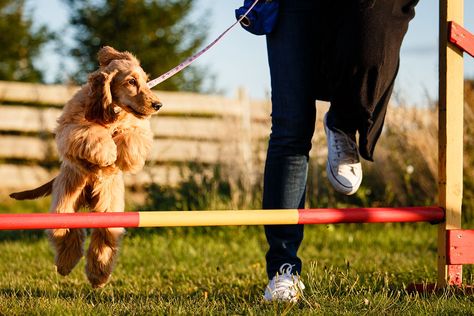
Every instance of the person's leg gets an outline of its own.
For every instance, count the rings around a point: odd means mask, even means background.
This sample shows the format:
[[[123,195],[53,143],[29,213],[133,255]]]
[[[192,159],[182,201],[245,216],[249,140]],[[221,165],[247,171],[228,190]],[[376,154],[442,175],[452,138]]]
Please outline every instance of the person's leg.
[[[271,77],[272,95],[272,131],[269,142],[264,177],[263,209],[279,209],[300,208],[304,207],[309,152],[311,148],[311,139],[314,131],[315,117],[314,68],[315,50],[311,40],[308,35],[313,27],[314,16],[311,11],[314,6],[312,0],[290,0],[282,1],[277,25],[273,33],[267,36],[267,46]],[[268,278],[272,278],[278,273],[281,266],[285,264],[285,272],[291,265],[291,273],[298,275],[301,271],[301,260],[297,257],[297,252],[303,237],[303,225],[270,225],[264,227],[269,246],[269,250],[266,255]]]
[[[335,50],[346,53],[341,58],[351,62],[344,72],[343,79],[336,85],[332,97],[331,108],[328,115],[328,127],[342,130],[349,134],[359,131],[359,151],[362,157],[372,161],[375,145],[380,135],[383,125],[386,111],[398,69],[400,48],[410,20],[414,17],[417,0],[365,0],[353,2],[353,7],[347,18],[347,23],[344,31],[340,33],[343,40],[338,40]]]

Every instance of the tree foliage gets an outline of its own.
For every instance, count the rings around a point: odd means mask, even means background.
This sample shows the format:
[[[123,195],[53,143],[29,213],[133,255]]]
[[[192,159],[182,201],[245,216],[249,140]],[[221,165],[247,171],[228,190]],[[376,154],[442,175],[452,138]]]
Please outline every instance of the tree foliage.
[[[43,79],[41,71],[34,65],[33,61],[40,53],[42,46],[50,40],[52,35],[45,26],[40,27],[34,31],[32,19],[26,16],[25,11],[25,1],[21,0],[0,0],[0,80],[20,81],[37,82]]]
[[[127,50],[135,54],[140,60],[143,68],[153,77],[160,75],[175,66],[194,53],[202,45],[206,35],[206,24],[193,24],[188,17],[192,11],[195,0],[90,0],[84,1],[64,0],[70,9],[71,15],[70,22],[75,30],[75,45],[69,52],[79,64],[79,69],[73,79],[81,83],[85,81],[88,73],[97,68],[96,53],[102,46],[109,45],[119,50]],[[159,88],[163,90],[184,90],[197,91],[201,90],[203,83],[203,70],[191,66],[184,71],[161,84]]]

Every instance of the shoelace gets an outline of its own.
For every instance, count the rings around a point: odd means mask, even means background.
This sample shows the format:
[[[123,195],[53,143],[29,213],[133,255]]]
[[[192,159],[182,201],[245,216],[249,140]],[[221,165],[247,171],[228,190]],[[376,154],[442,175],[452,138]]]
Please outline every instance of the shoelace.
[[[337,130],[331,130],[334,138],[332,145],[335,150],[337,157],[338,158],[334,157],[334,161],[340,164],[340,163],[351,164],[359,162],[357,151],[357,147],[355,143],[351,138],[341,131]]]

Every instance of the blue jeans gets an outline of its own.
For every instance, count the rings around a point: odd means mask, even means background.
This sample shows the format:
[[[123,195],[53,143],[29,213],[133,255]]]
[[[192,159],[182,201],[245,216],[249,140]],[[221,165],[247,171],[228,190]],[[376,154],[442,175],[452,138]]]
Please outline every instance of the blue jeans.
[[[279,16],[274,31],[266,37],[272,89],[272,127],[267,154],[264,176],[263,209],[285,209],[304,208],[309,153],[315,125],[315,99],[331,101],[327,124],[330,128],[334,127],[353,135],[359,132],[359,152],[364,159],[371,160],[376,143],[381,132],[388,103],[398,69],[400,47],[409,22],[414,16],[414,8],[418,0],[280,0]],[[293,273],[300,273],[302,264],[297,252],[303,238],[303,225],[270,225],[264,227],[269,247],[266,257],[268,278],[272,278],[284,262],[293,265]]]

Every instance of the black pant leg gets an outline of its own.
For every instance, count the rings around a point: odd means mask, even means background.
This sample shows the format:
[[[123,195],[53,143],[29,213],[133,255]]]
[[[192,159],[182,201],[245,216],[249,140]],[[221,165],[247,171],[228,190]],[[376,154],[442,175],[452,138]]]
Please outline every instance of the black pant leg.
[[[382,129],[387,108],[398,69],[400,48],[410,20],[414,17],[417,0],[361,0],[354,1],[346,19],[351,22],[342,25],[343,30],[337,34],[344,39],[338,38],[335,49],[340,54],[339,58],[340,64],[348,64],[342,71],[341,81],[334,81],[331,99],[331,107],[327,124],[349,132],[359,131],[359,149],[361,156],[368,160],[372,160],[375,147]]]

